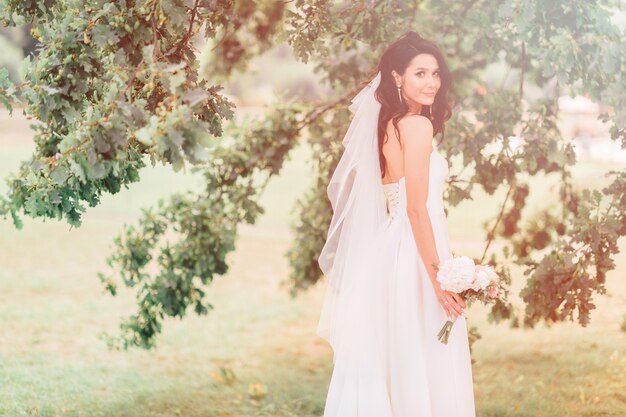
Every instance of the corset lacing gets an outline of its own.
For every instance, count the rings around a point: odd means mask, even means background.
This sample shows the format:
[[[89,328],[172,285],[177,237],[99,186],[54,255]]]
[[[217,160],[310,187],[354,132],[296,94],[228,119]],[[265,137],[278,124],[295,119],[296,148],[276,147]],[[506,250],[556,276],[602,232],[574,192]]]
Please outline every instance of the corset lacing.
[[[398,210],[399,190],[399,185],[396,183],[392,184],[384,184],[383,187],[385,193],[386,201],[387,215],[389,219],[393,219],[396,215]]]

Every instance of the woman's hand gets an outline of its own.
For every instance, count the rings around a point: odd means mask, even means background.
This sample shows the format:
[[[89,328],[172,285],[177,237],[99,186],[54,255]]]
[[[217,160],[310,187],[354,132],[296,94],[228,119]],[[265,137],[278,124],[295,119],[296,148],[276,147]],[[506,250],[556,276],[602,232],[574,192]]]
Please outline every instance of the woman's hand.
[[[466,306],[465,302],[462,297],[458,294],[450,291],[443,290],[437,281],[434,286],[435,292],[439,302],[449,319],[452,321],[456,320],[457,317],[461,315],[465,316],[465,310]]]

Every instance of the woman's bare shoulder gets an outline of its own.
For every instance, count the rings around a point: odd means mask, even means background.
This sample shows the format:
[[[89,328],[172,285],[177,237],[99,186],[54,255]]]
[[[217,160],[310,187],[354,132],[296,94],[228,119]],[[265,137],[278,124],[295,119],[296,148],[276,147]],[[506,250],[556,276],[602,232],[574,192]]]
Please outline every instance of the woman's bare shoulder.
[[[407,115],[398,121],[398,127],[403,145],[408,140],[412,142],[416,141],[420,143],[431,144],[434,130],[432,123],[426,116],[412,114],[414,115]]]
[[[407,133],[416,129],[420,132],[425,133],[430,132],[431,136],[433,131],[434,131],[432,123],[426,116],[413,114],[411,115],[407,115],[401,118],[398,123],[398,126],[401,132],[406,131]]]
[[[397,124],[400,131],[406,130],[407,131],[412,129],[417,128],[421,130],[434,132],[434,129],[432,123],[428,118],[422,115],[408,114],[399,119]],[[390,129],[393,125],[393,121],[391,118],[387,123],[387,129]]]

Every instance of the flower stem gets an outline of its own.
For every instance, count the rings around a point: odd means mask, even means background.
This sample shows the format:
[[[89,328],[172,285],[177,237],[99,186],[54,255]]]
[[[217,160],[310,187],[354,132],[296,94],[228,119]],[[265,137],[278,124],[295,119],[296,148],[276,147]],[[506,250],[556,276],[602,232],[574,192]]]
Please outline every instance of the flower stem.
[[[437,336],[439,341],[440,341],[444,344],[448,344],[448,339],[452,329],[453,323],[452,321],[448,320],[439,332]]]

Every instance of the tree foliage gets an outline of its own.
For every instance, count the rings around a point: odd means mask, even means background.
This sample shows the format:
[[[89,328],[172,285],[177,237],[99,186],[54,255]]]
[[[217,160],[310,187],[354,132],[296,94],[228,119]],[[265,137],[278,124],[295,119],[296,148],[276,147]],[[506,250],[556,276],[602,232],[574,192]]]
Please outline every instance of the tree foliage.
[[[10,193],[0,199],[0,211],[21,227],[20,214],[61,219],[77,227],[87,206],[96,206],[104,193],[115,193],[138,179],[146,157],[180,169],[189,164],[205,178],[205,190],[177,194],[144,211],[137,225],[123,228],[107,261],[111,271],[99,275],[106,288],[114,295],[119,282],[136,289],[138,312],[122,323],[120,336],[108,337],[112,346],[153,348],[164,316],[183,317],[189,308],[202,315],[211,309],[205,290],[215,275],[227,273],[226,254],[233,250],[240,222],[254,223],[263,210],[257,203],[266,182],[279,171],[297,141],[307,140],[313,149],[317,179],[297,204],[299,219],[293,227],[297,237],[287,255],[292,267],[290,283],[293,296],[322,278],[316,261],[332,213],[325,194],[327,181],[341,153],[341,140],[351,117],[345,106],[375,65],[385,45],[410,28],[439,44],[453,69],[455,110],[441,146],[449,159],[459,154],[465,166],[450,174],[446,201],[455,207],[479,187],[491,195],[501,188],[507,190],[497,217],[485,227],[485,249],[481,261],[494,265],[507,287],[511,282],[510,264],[521,265],[527,278],[521,296],[525,303],[524,317],[517,316],[508,300],[492,306],[490,321],[510,320],[514,326],[576,319],[583,326],[589,322],[594,294],[604,294],[606,272],[613,270],[618,238],[626,233],[626,172],[610,172],[609,185],[601,190],[578,189],[572,184],[571,167],[577,162],[571,144],[557,128],[558,98],[562,91],[586,95],[613,107],[602,119],[611,126],[611,137],[626,147],[624,34],[610,22],[610,1],[474,0],[463,1],[312,1],[118,0],[0,1],[0,15],[6,25],[31,22],[39,53],[23,63],[24,84],[14,86],[0,69],[0,101],[10,108],[12,101],[24,103],[27,114],[35,118],[35,152],[8,181]],[[225,123],[232,118],[232,105],[220,92],[222,87],[199,76],[197,54],[192,41],[199,36],[214,41],[210,78],[223,79],[245,69],[248,61],[277,43],[288,41],[299,60],[312,63],[321,79],[333,92],[324,102],[281,102],[270,107],[263,118],[237,125]],[[527,208],[529,176],[552,175],[560,180],[559,199],[547,207]],[[509,72],[498,82],[484,78],[486,66],[503,61]],[[530,83],[552,93],[526,104],[524,92]],[[500,152],[488,155],[483,150],[492,143],[502,144]],[[510,141],[515,134],[524,138],[524,146],[513,149]],[[489,248],[496,238],[506,243],[500,253]],[[506,78],[512,73],[518,81],[512,88]],[[472,167],[474,173],[462,175],[465,167]],[[464,116],[469,110],[476,120]],[[155,263],[157,273],[147,268]]]

